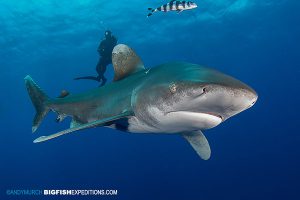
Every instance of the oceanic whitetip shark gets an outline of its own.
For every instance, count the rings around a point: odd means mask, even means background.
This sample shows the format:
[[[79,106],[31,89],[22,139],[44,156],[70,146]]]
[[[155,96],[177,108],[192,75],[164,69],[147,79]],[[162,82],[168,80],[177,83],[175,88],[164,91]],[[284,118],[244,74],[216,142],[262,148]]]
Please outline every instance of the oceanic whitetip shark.
[[[98,126],[104,126],[132,133],[149,133],[180,134],[187,140],[201,158],[206,160],[210,158],[211,152],[209,144],[202,131],[213,128],[233,116],[251,107],[256,101],[258,97],[255,91],[247,85],[236,79],[215,70],[194,64],[179,62],[173,62],[146,69],[141,60],[130,47],[120,44],[115,47],[112,54],[112,58],[115,75],[113,83],[79,94],[69,94],[65,92],[58,98],[49,98],[33,80],[30,76],[25,76],[25,82],[29,95],[36,110],[36,114],[33,121],[32,131],[35,132],[43,119],[50,110],[58,114],[57,121],[61,121],[67,116],[73,117],[70,128],[54,134],[37,138],[34,143],[42,142],[72,132]]]

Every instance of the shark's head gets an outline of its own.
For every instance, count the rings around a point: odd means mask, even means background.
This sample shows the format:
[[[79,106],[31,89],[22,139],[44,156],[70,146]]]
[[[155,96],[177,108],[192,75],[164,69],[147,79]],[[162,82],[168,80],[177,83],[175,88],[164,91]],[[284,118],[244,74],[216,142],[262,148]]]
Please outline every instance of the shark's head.
[[[181,109],[188,111],[210,114],[219,117],[223,121],[249,108],[254,105],[258,97],[256,92],[250,87],[244,83],[232,77],[210,68],[207,68],[196,65],[191,65],[185,64],[185,70],[180,69],[181,73],[170,88],[170,90],[176,91],[173,95],[176,96],[177,88],[181,101],[176,104],[175,108]]]
[[[182,131],[188,130],[207,129],[214,127],[223,121],[253,106],[258,97],[254,90],[240,81],[234,78],[215,70],[197,65],[185,63],[169,63],[154,69],[152,73],[157,73],[147,86],[147,90],[143,92],[144,96],[142,101],[147,105],[148,116],[157,126],[170,127],[174,127],[178,130],[179,126],[182,127]]]

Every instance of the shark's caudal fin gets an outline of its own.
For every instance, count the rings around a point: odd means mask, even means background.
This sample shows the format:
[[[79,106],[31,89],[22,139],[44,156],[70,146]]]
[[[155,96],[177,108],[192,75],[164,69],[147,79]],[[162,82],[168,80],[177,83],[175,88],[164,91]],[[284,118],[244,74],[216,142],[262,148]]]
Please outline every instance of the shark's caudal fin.
[[[36,112],[36,114],[34,118],[32,128],[32,132],[35,132],[41,123],[44,117],[46,116],[50,109],[47,107],[46,102],[50,99],[33,80],[28,74],[24,79],[25,79],[25,83],[28,93],[35,108]]]
[[[206,138],[203,133],[199,130],[200,131],[196,131],[185,133],[183,133],[182,136],[187,140],[197,153],[202,159],[207,160],[210,158],[211,154],[211,150],[208,142]]]

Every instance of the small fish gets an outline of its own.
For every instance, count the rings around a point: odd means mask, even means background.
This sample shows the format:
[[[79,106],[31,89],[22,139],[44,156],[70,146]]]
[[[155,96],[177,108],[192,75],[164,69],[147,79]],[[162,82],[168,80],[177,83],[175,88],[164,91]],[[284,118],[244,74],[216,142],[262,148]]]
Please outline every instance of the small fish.
[[[168,3],[161,6],[155,9],[151,8],[148,8],[149,11],[151,11],[147,16],[147,17],[151,16],[154,12],[161,11],[161,12],[176,11],[179,13],[185,10],[189,10],[192,9],[197,8],[197,7],[196,3],[189,1],[179,1],[173,0]]]

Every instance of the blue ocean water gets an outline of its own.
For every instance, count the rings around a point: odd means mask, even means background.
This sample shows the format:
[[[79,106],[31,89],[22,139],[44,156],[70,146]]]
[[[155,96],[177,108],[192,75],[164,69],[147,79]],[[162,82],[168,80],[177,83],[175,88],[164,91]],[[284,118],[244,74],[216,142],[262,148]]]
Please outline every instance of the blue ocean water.
[[[1,118],[0,135],[0,199],[11,199],[5,192],[10,189],[117,189],[119,194],[108,199],[189,199],[193,200],[228,199],[300,199],[300,148],[299,113],[300,37],[299,15],[300,1],[293,0],[197,0],[198,9],[179,13],[156,13],[147,19],[147,7],[155,7],[167,2],[161,0],[145,1],[59,0],[0,0],[0,81],[1,94],[0,114]],[[148,68],[169,61],[186,61],[212,67],[231,75],[250,85],[257,91],[259,98],[254,107],[234,117],[217,127],[205,132],[212,149],[212,158],[205,162],[197,156],[187,142],[179,136],[162,135],[130,134],[104,128],[95,128],[74,133],[45,143],[33,144],[32,141],[39,136],[53,133],[68,127],[69,120],[60,124],[55,123],[55,113],[49,114],[35,135],[31,133],[32,118],[35,112],[25,88],[23,79],[28,73],[52,97],[58,96],[62,89],[66,89],[73,93],[78,93],[98,86],[98,83],[90,81],[72,81],[74,77],[85,75],[96,75],[95,68],[98,58],[96,50],[106,28],[111,30],[118,37],[119,43],[124,43],[134,48],[141,57]],[[111,79],[113,75],[112,67],[108,67],[106,75]],[[17,199],[31,199],[23,196]]]

